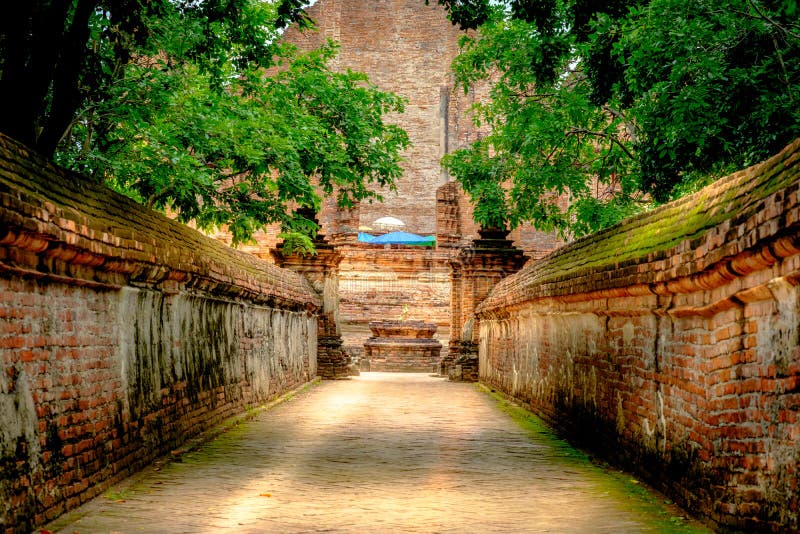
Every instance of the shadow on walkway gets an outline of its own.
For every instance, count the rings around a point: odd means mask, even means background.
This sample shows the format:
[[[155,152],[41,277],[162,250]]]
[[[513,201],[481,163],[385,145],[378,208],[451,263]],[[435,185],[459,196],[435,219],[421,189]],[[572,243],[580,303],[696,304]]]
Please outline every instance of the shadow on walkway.
[[[70,534],[148,532],[173,533],[222,532],[550,532],[706,532],[702,527],[683,518],[682,513],[623,474],[603,470],[546,431],[533,432],[522,427],[498,407],[497,401],[470,384],[453,383],[421,374],[366,373],[352,380],[325,382],[233,428],[177,460],[148,470],[53,524],[50,529]]]

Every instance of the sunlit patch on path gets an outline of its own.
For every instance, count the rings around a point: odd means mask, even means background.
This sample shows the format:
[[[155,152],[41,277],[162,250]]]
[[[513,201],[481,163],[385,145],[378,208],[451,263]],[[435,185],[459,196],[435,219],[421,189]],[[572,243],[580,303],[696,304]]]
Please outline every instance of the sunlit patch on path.
[[[662,499],[623,475],[603,470],[534,423],[519,425],[494,399],[471,384],[453,383],[421,374],[366,373],[352,380],[326,382],[228,431],[176,461],[148,470],[134,482],[118,487],[56,524],[63,533],[123,532],[627,532],[702,532]]]

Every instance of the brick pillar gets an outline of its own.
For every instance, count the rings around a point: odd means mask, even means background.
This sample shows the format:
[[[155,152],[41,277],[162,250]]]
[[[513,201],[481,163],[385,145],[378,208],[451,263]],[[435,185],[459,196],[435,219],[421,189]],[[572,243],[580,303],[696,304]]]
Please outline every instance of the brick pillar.
[[[318,335],[317,366],[319,376],[325,379],[337,379],[347,377],[359,373],[351,364],[350,355],[341,348],[343,343],[338,326],[338,270],[342,257],[335,247],[329,243],[323,234],[318,233],[314,241],[316,255],[283,255],[281,243],[273,253],[277,264],[300,274],[310,281],[315,290],[322,296],[323,307],[318,316]],[[306,218],[312,218],[314,213],[307,213]]]
[[[437,189],[436,198],[437,202],[436,207],[436,238],[438,247],[453,247],[457,245],[461,239],[460,216],[458,202],[458,196],[460,192],[457,182],[450,182]]]
[[[478,329],[477,319],[474,314],[475,310],[500,280],[518,271],[526,261],[522,251],[513,246],[512,242],[506,238],[508,231],[493,229],[479,229],[480,238],[473,241],[471,245],[461,249],[455,260],[451,261],[451,331],[448,355],[443,358],[440,365],[440,373],[455,381],[478,381]]]
[[[334,246],[339,246],[357,243],[358,230],[360,223],[360,203],[355,203],[351,208],[336,208],[333,217],[331,235],[331,241]]]

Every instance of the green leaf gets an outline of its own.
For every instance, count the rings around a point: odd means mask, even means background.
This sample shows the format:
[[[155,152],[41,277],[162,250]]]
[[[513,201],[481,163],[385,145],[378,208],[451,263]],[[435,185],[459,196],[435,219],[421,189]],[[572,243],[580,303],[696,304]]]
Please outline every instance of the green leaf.
[[[293,216],[295,205],[319,208],[321,194],[336,194],[342,206],[377,196],[369,186],[370,182],[390,187],[401,174],[399,153],[409,145],[405,131],[382,120],[387,112],[402,112],[404,101],[396,95],[377,89],[363,73],[331,71],[329,64],[338,52],[338,45],[329,41],[317,50],[301,53],[275,42],[275,5],[251,0],[233,0],[234,14],[217,12],[217,3],[169,4],[166,14],[146,19],[150,38],[135,50],[143,56],[124,65],[108,87],[109,97],[90,102],[56,155],[60,164],[101,177],[114,187],[151,207],[170,210],[185,222],[194,221],[202,230],[226,225],[236,244],[249,241],[255,231],[277,222],[301,248],[313,242],[297,238],[298,234],[313,236],[317,227]],[[264,68],[279,62],[283,65],[265,77]]]

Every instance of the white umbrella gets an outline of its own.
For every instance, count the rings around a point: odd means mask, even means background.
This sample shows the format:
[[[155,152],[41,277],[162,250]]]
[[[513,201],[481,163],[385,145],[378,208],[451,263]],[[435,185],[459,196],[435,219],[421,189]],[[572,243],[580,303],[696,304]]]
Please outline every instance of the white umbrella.
[[[382,217],[374,221],[373,225],[379,228],[386,229],[393,229],[400,228],[405,226],[404,222],[396,218],[387,216],[388,217]]]

